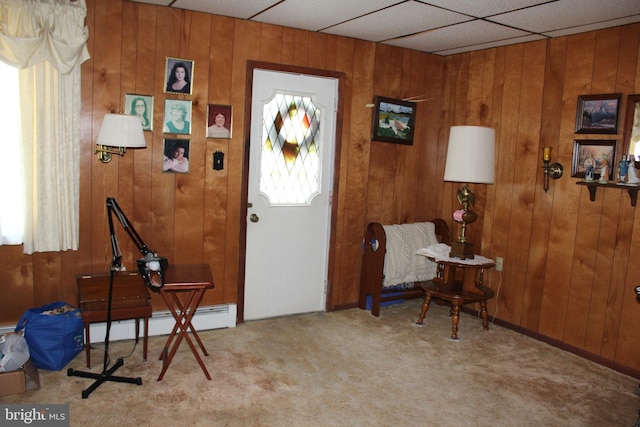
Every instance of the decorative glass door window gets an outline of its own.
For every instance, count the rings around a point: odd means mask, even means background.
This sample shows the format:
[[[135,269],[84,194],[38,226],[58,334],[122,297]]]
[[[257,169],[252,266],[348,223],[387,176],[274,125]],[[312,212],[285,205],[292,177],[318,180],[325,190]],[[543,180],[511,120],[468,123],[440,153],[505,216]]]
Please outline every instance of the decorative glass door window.
[[[320,132],[320,109],[314,105],[313,100],[309,97],[277,93],[263,105],[263,123],[260,180],[259,189],[271,205],[288,206],[308,206],[315,195],[321,191],[320,160],[319,156]]]

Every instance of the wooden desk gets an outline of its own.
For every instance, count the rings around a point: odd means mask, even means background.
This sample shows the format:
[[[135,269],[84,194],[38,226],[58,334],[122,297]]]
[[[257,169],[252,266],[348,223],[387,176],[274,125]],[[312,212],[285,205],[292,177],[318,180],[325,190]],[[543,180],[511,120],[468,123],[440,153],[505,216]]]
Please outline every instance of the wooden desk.
[[[163,365],[158,381],[162,380],[183,338],[186,340],[200,366],[208,380],[212,379],[188,333],[189,329],[199,345],[204,355],[209,356],[191,321],[201,301],[206,289],[212,289],[214,285],[210,268],[208,264],[186,264],[184,265],[170,265],[166,273],[165,284],[159,291],[168,308],[172,314],[176,322],[160,355]],[[177,337],[172,347],[171,344],[177,332]]]
[[[457,332],[458,330],[460,307],[465,304],[476,302],[480,303],[484,329],[488,331],[488,317],[486,304],[488,299],[494,297],[494,291],[483,284],[484,270],[494,267],[494,262],[490,260],[480,264],[474,264],[453,258],[446,260],[431,260],[437,263],[437,273],[435,278],[430,281],[422,282],[420,285],[425,292],[425,300],[417,324],[421,325],[428,310],[430,302],[434,298],[442,299],[451,303],[452,329],[451,340],[458,340]],[[465,276],[468,271],[474,273],[472,285],[465,288]]]
[[[135,319],[136,329],[136,343],[139,336],[139,320],[144,318],[145,328],[143,343],[143,359],[147,359],[148,329],[148,321],[152,314],[152,309],[149,292],[143,280],[137,273],[129,272],[116,272],[114,276],[111,317],[111,321]],[[90,323],[107,322],[108,295],[110,278],[110,272],[91,275],[77,275],[78,303],[85,326],[85,347],[87,363],[87,367],[91,366],[90,351]]]

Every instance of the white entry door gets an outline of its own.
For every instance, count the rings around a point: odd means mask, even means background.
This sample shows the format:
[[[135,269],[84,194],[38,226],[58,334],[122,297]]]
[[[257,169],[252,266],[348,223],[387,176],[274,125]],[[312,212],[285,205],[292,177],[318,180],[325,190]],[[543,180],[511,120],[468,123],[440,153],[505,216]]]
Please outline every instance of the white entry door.
[[[338,86],[338,79],[255,69],[253,78],[249,176],[244,306],[244,319],[249,320],[325,310],[330,224],[330,208],[334,157],[336,113]]]

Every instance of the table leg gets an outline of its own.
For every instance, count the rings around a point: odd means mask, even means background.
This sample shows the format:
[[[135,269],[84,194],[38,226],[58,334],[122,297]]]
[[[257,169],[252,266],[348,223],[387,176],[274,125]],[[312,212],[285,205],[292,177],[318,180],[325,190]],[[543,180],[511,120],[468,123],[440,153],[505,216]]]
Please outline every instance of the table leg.
[[[166,300],[167,304],[175,319],[178,315],[178,312],[183,313],[187,311],[189,307],[194,307],[194,315],[196,310],[199,305],[204,294],[204,291],[200,292],[191,292],[187,297],[183,305],[178,296],[172,292],[173,304],[170,304]],[[193,335],[198,343],[204,355],[208,357],[208,353],[191,322],[190,320],[187,325]],[[176,322],[165,345],[165,349],[169,348],[170,344],[176,333],[180,325]],[[164,352],[162,352],[159,359],[162,360]],[[175,310],[176,306],[178,310]]]
[[[148,348],[148,344],[149,324],[149,317],[145,317],[144,320],[145,323],[144,327],[143,350],[143,360],[145,361],[147,360]]]
[[[206,356],[207,354],[204,346],[191,322],[204,293],[204,289],[197,290],[189,292],[184,304],[182,304],[176,294],[172,293],[173,302],[166,296],[166,292],[160,291],[163,297],[176,322],[176,324],[173,329],[162,352],[160,357],[163,361],[163,367],[157,381],[162,380],[183,338],[186,340],[193,353],[197,360],[207,379],[211,380],[210,375],[198,353],[196,348],[188,334],[190,328]],[[177,331],[178,333],[176,340],[168,353],[171,342]],[[180,314],[176,309],[178,307]]]
[[[164,359],[173,339],[179,328],[182,328],[182,320],[184,317],[185,307],[190,305],[196,291],[190,291],[183,305],[175,292],[171,292],[171,298],[169,298],[166,292],[161,289],[161,294],[168,308],[176,321],[162,351],[159,359],[162,360]],[[180,314],[177,314],[179,310]]]
[[[457,335],[459,319],[460,319],[460,306],[456,304],[452,304],[452,334],[450,338],[450,340],[457,340],[459,339]]]
[[[416,324],[421,325],[423,324],[423,321],[429,308],[430,302],[432,298],[430,294],[428,292],[425,297],[425,298],[419,318]]]
[[[488,322],[487,303],[486,299],[480,302],[481,310],[481,315],[483,320],[483,324],[484,330],[488,330],[489,329]]]
[[[90,368],[91,363],[91,359],[90,332],[90,325],[89,323],[85,323],[85,348],[86,356],[87,368]]]
[[[140,320],[141,319],[137,318],[135,320],[134,318],[135,326],[135,342],[136,346],[139,342],[140,326]]]
[[[208,356],[208,353],[196,330],[189,319],[188,326],[191,330],[193,336],[198,343],[203,353],[203,355]],[[196,311],[199,306],[204,295],[204,289],[196,295],[192,304],[193,310],[192,318]]]

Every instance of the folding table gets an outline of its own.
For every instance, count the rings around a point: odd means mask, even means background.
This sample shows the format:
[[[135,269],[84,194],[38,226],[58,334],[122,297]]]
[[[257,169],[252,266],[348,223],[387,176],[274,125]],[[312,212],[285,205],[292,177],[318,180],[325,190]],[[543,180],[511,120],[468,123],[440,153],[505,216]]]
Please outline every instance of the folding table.
[[[180,265],[170,265],[166,272],[165,285],[160,288],[159,292],[176,321],[159,358],[164,362],[158,381],[162,380],[183,338],[186,340],[207,379],[212,380],[188,332],[194,337],[206,357],[208,354],[192,323],[192,319],[201,302],[205,291],[214,287],[211,271],[208,264],[184,264]]]

